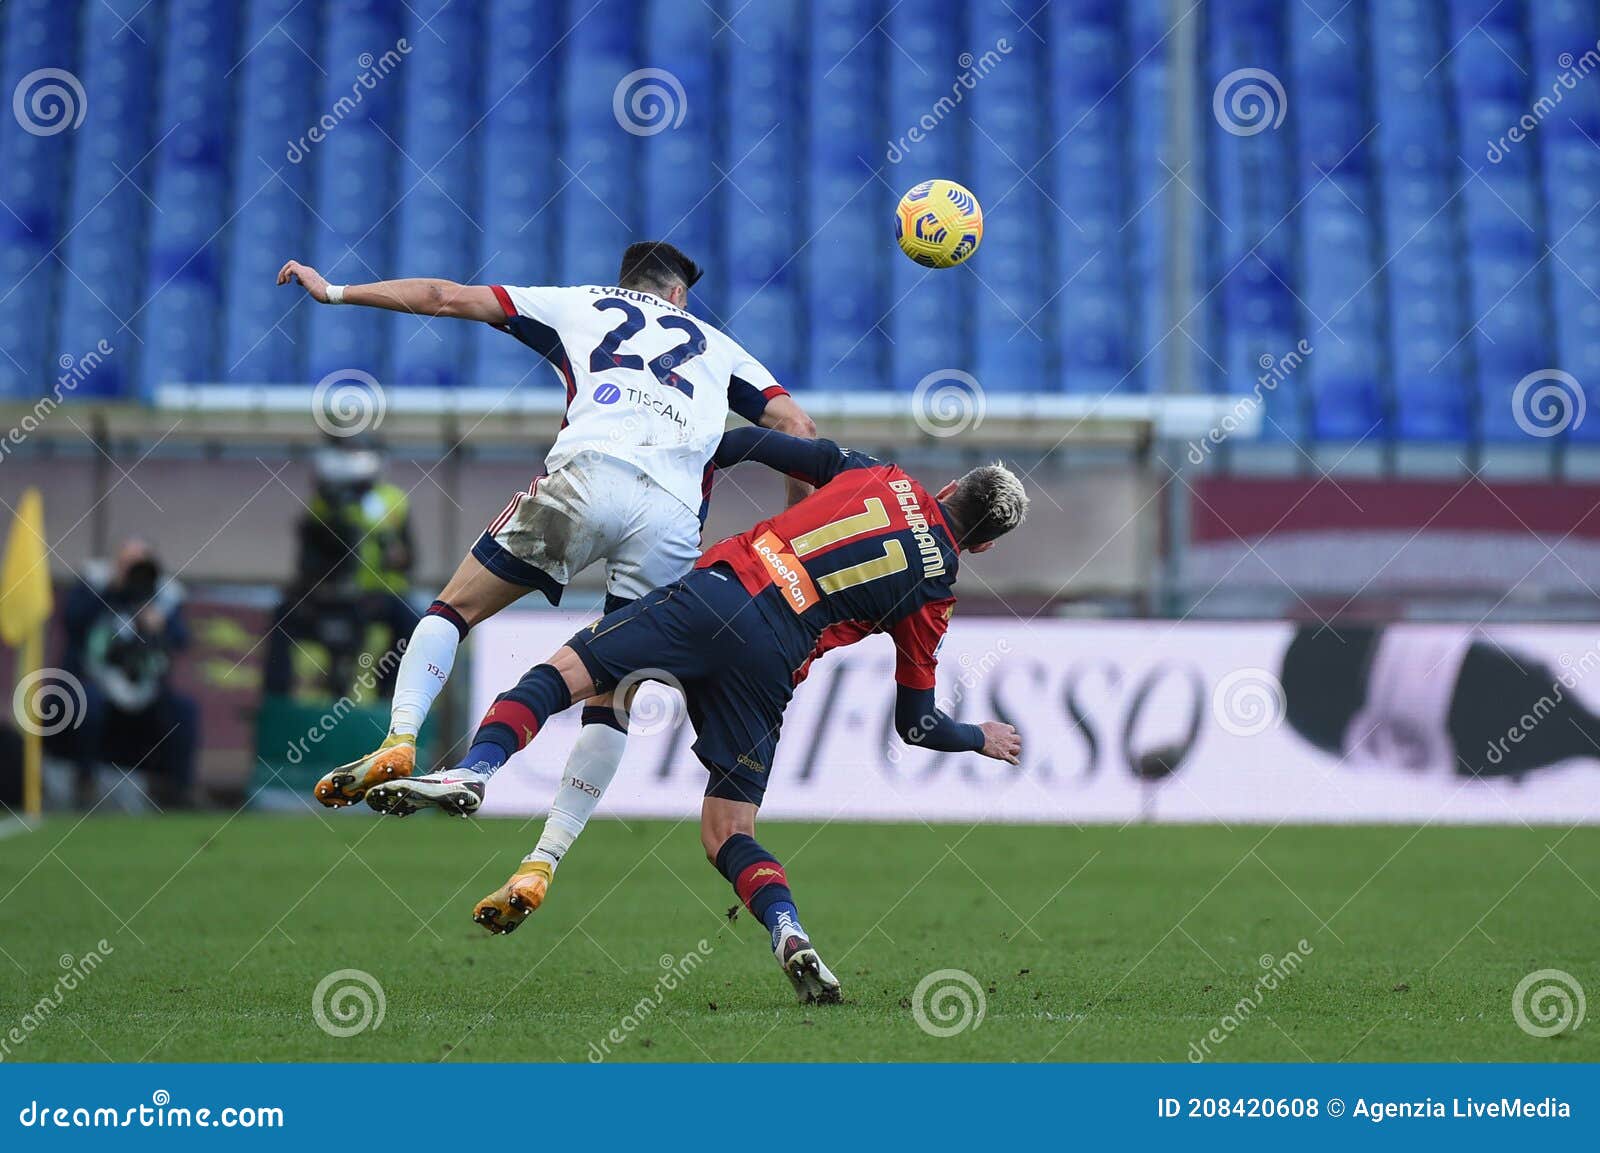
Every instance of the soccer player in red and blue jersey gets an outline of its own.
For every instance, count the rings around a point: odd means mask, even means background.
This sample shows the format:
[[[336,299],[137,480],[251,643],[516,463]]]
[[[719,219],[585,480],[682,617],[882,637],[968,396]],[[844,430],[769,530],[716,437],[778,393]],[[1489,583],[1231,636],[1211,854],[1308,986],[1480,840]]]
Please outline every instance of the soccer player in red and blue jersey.
[[[881,631],[893,637],[897,652],[896,729],[907,743],[940,751],[969,751],[1016,764],[1022,748],[1016,729],[1004,723],[960,724],[938,709],[934,697],[936,654],[953,610],[959,553],[986,551],[1025,516],[1027,498],[1019,480],[1000,464],[976,468],[933,495],[897,466],[821,440],[809,441],[758,428],[728,432],[715,453],[718,468],[756,460],[816,488],[792,508],[706,550],[692,574],[598,620],[495,700],[460,767],[488,776],[532,739],[552,713],[613,688],[642,669],[674,678],[683,688],[697,736],[694,750],[710,774],[700,822],[705,853],[771,934],[774,953],[803,1001],[838,1001],[840,987],[804,934],[783,866],[755,840],[755,819],[767,785],[785,706],[812,659],[827,650]],[[527,866],[477,906],[474,918],[497,933],[510,931],[544,899],[548,879]]]

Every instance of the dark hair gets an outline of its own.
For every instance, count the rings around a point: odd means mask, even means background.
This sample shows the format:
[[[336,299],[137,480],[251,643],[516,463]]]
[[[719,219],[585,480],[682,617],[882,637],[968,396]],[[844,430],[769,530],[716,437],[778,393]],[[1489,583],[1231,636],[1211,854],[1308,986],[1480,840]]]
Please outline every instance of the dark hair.
[[[1029,501],[1020,480],[1002,464],[996,463],[975,468],[957,480],[954,492],[942,502],[943,509],[958,537],[960,547],[970,549],[998,538],[1018,526],[1025,517]]]
[[[619,287],[657,291],[666,291],[676,282],[681,282],[687,290],[701,278],[702,269],[676,246],[663,241],[647,241],[630,244],[623,255],[618,280]]]

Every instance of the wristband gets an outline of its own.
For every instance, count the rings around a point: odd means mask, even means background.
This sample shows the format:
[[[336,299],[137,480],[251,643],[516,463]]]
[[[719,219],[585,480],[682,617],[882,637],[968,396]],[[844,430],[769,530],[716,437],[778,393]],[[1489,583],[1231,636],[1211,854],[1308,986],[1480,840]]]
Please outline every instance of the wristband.
[[[329,304],[339,305],[344,303],[344,294],[347,286],[331,284],[327,286],[327,295]]]

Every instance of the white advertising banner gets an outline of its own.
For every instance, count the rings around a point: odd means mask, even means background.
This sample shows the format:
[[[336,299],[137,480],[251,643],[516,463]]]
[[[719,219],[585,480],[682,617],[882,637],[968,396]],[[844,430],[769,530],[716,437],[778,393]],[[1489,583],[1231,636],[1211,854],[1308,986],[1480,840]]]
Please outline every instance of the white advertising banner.
[[[939,700],[959,720],[1008,720],[1024,735],[1023,764],[1012,766],[972,754],[939,754],[904,747],[893,732],[893,645],[880,635],[818,660],[787,711],[763,811],[765,818],[954,822],[1318,822],[1595,823],[1600,817],[1600,626],[1532,626],[1470,632],[1463,626],[1397,626],[1339,631],[1285,623],[1121,622],[963,618],[958,613],[941,653]],[[626,762],[598,812],[625,817],[688,817],[697,813],[706,774],[691,752],[693,733],[677,693],[652,684],[636,700]],[[557,612],[504,613],[473,633],[473,715],[592,618]],[[549,805],[579,724],[576,707],[559,716],[493,780],[485,814],[540,814]]]

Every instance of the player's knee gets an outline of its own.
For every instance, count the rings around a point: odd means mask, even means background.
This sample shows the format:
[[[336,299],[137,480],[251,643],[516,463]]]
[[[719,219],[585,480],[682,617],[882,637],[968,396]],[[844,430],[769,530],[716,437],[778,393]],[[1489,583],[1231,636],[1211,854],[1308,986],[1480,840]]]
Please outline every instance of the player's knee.
[[[740,834],[754,836],[754,821],[742,813],[723,811],[713,808],[709,808],[702,813],[701,828],[702,845],[708,860],[714,865],[723,846],[731,837]]]

